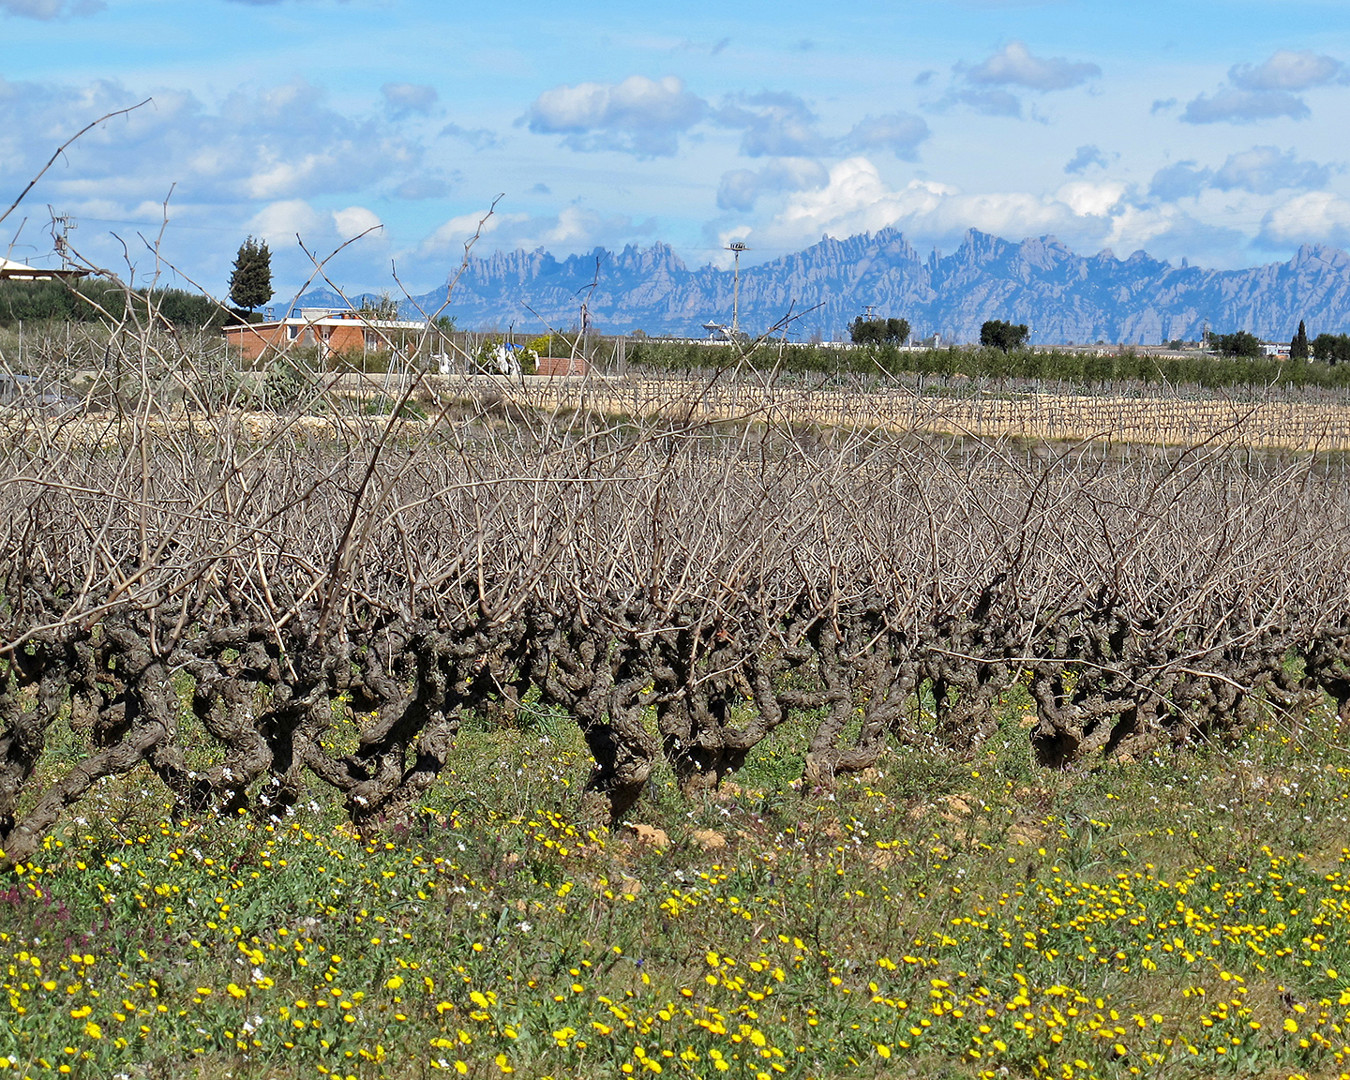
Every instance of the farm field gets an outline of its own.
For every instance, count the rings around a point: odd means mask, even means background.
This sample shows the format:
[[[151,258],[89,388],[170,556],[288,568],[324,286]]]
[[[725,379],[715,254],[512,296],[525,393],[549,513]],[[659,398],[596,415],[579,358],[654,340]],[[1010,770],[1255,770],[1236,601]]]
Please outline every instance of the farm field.
[[[1350,486],[1334,443],[1226,403],[1180,438],[1047,438],[970,430],[946,411],[1021,404],[912,396],[887,419],[859,419],[852,397],[705,384],[696,396],[630,382],[611,400],[588,397],[609,383],[525,384],[523,400],[494,385],[356,388],[283,384],[292,397],[260,411],[144,359],[98,412],[10,412],[0,442],[0,952],[0,1066],[16,1075],[233,1078],[465,1076],[918,1077],[1339,1076],[1350,1067],[1346,728],[1350,721]]]
[[[869,426],[898,431],[921,431],[984,439],[1010,438],[1035,441],[1092,440],[1182,446],[1219,438],[1258,447],[1306,451],[1350,450],[1350,405],[1332,402],[1266,399],[1251,401],[1214,396],[1199,398],[1163,393],[1138,396],[1055,393],[976,393],[967,388],[957,396],[883,387],[867,391],[760,384],[742,378],[734,382],[710,383],[705,380],[629,376],[618,378],[532,378],[499,384],[503,395],[527,407],[542,410],[589,409],[608,414],[641,417],[678,415],[705,420],[759,419],[771,423]],[[345,376],[336,387],[361,399],[396,396],[408,381],[395,378]],[[481,392],[486,381],[430,376],[423,381],[423,393],[433,402]]]

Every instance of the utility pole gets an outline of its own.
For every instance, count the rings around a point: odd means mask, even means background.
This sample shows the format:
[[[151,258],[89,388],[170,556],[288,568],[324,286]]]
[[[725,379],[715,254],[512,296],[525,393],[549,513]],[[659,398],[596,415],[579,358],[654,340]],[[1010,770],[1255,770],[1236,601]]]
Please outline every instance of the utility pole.
[[[732,336],[734,340],[739,333],[738,310],[739,284],[739,256],[741,252],[748,250],[748,246],[742,241],[737,240],[729,243],[726,249],[732,251],[734,256],[733,316],[732,331]]]

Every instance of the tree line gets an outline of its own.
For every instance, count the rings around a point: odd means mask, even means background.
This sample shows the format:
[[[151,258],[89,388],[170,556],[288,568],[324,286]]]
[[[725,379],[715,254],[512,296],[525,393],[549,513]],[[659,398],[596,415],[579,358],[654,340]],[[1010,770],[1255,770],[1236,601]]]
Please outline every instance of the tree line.
[[[906,376],[1063,382],[1088,388],[1124,382],[1212,389],[1277,386],[1350,388],[1350,364],[1293,364],[1263,357],[1224,358],[1197,352],[1182,356],[1159,356],[1131,350],[1105,355],[1054,349],[963,347],[907,350],[888,345],[846,349],[792,342],[767,345],[748,353],[733,346],[645,339],[628,339],[626,357],[630,367],[679,372],[707,372],[743,366],[789,374],[837,377],[889,378]]]

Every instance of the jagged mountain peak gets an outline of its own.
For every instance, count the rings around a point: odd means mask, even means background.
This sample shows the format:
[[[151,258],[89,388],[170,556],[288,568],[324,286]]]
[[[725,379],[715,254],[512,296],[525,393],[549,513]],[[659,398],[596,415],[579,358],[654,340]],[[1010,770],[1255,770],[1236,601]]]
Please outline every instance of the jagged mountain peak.
[[[740,263],[740,325],[752,330],[772,326],[790,312],[807,312],[791,324],[797,336],[836,339],[862,310],[908,319],[916,333],[960,341],[977,340],[981,322],[994,317],[1030,323],[1035,343],[1110,341],[1147,344],[1198,337],[1205,323],[1216,331],[1248,330],[1270,340],[1287,340],[1303,317],[1311,334],[1350,330],[1350,254],[1324,244],[1305,245],[1287,262],[1241,270],[1219,271],[1162,261],[1139,249],[1122,261],[1108,248],[1084,257],[1050,234],[1013,241],[975,229],[967,230],[953,252],[920,255],[897,228],[839,238],[825,234],[816,244],[757,264]],[[631,243],[615,254],[602,248],[560,259],[544,250],[501,252],[471,259],[455,286],[449,309],[463,327],[522,325],[542,319],[554,327],[574,325],[584,296],[593,325],[601,329],[701,337],[703,322],[731,322],[733,272],[710,265],[690,269],[669,244],[657,241],[645,247]],[[444,298],[444,287],[414,300],[423,305]]]

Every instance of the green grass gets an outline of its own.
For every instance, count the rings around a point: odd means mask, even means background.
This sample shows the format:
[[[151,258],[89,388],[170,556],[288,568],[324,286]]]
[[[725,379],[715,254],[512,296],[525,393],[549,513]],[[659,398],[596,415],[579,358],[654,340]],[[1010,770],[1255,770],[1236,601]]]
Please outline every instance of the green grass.
[[[686,801],[661,771],[631,819],[664,831],[664,846],[578,826],[571,818],[589,764],[574,729],[554,713],[526,707],[506,725],[478,717],[464,727],[448,771],[412,825],[364,841],[344,825],[337,802],[313,801],[285,822],[164,820],[169,808],[145,797],[140,776],[106,786],[50,839],[42,856],[0,884],[0,1051],[13,1075],[167,1077],[460,1076],[927,1077],[1338,1076],[1350,1054],[1350,857],[1346,845],[1350,771],[1331,725],[1253,731],[1240,745],[1067,773],[1037,772],[1028,762],[1024,703],[1010,702],[1000,731],[973,763],[897,747],[830,797],[801,792],[791,732],[767,740],[725,790]]]

